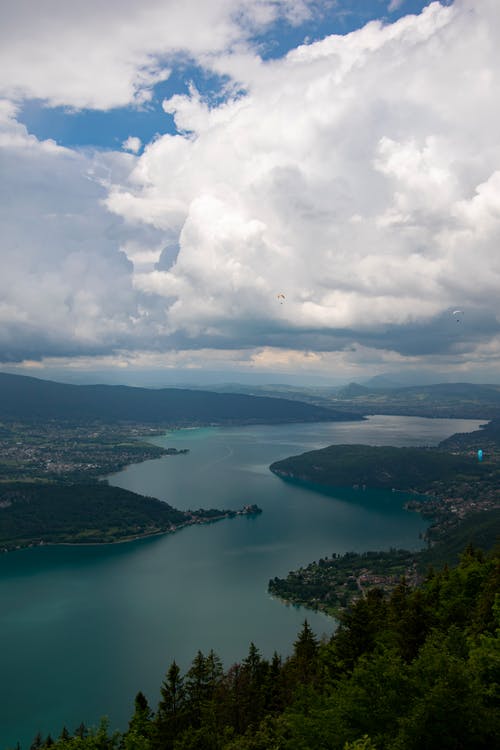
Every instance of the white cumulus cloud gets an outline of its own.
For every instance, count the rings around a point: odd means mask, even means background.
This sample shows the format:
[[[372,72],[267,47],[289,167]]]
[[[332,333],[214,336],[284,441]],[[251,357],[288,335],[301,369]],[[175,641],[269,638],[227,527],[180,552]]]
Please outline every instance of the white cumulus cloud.
[[[313,0],[161,0],[88,0],[84,3],[52,0],[36,3],[31,0],[7,0],[3,3],[0,30],[0,96],[17,99],[34,98],[45,100],[51,105],[109,110],[114,107],[144,104],[150,99],[152,86],[170,75],[169,59],[180,52],[193,57],[222,52],[281,17],[294,24],[304,19]]]
[[[2,273],[0,277],[0,355],[3,361],[71,353],[108,351],[144,334],[138,296],[132,281],[132,265],[119,247],[123,234],[121,220],[112,217],[102,206],[105,190],[96,174],[103,171],[104,164],[97,165],[92,158],[58,146],[52,141],[39,141],[15,120],[15,109],[8,103],[0,102],[0,169],[2,176],[2,198],[0,205]],[[110,157],[105,174],[111,169],[127,169],[126,161],[121,166],[116,157]]]
[[[263,63],[254,56],[221,56],[213,63],[219,72],[237,74],[247,93],[213,108],[194,90],[165,102],[165,109],[174,114],[181,135],[160,137],[146,148],[126,185],[113,185],[106,202],[110,210],[126,218],[177,235],[180,249],[174,266],[154,275],[143,274],[136,280],[140,289],[166,297],[170,328],[191,340],[222,346],[262,343],[303,348],[341,348],[354,338],[374,347],[434,354],[458,346],[447,325],[450,306],[471,307],[478,313],[460,345],[473,349],[483,337],[493,336],[494,318],[500,312],[498,242],[500,227],[498,186],[500,107],[500,31],[498,6],[490,0],[478,5],[470,0],[457,0],[452,7],[433,2],[418,16],[407,16],[388,26],[375,21],[347,36],[333,36],[290,52],[285,59]],[[275,305],[278,292],[286,293],[287,306]]]
[[[126,151],[137,154],[140,150],[142,146],[142,142],[140,138],[132,136],[129,136],[122,144],[122,148]]]
[[[1,85],[12,94],[37,96],[71,106],[112,107],[146,97],[151,82],[171,63],[170,50],[186,50],[211,71],[230,77],[233,95],[214,105],[192,86],[188,94],[167,99],[163,108],[174,116],[179,133],[160,135],[147,145],[128,138],[123,147],[132,153],[80,154],[29,135],[17,122],[12,104],[0,105],[0,147],[7,200],[2,206],[8,274],[2,277],[0,314],[3,357],[100,353],[142,350],[180,352],[252,352],[249,362],[317,367],[383,360],[416,364],[425,356],[466,370],[475,357],[490,364],[499,359],[500,283],[500,13],[496,0],[456,0],[451,6],[433,2],[419,15],[408,15],[391,24],[372,22],[360,30],[300,46],[281,59],[264,62],[244,41],[252,29],[266,27],[280,12],[295,21],[309,12],[313,4],[291,0],[217,0],[193,6],[194,0],[138,3],[85,5],[97,32],[92,55],[82,54],[90,33],[83,8],[52,0],[54,21],[27,19],[32,49],[16,56],[10,48],[13,72]],[[458,331],[450,311],[464,309],[464,323]],[[7,25],[20,26],[17,6],[12,5]],[[38,74],[33,55],[48,54]],[[69,55],[69,67],[63,71],[58,54]],[[65,25],[60,49],[51,42]],[[95,86],[97,68],[105,72]]]

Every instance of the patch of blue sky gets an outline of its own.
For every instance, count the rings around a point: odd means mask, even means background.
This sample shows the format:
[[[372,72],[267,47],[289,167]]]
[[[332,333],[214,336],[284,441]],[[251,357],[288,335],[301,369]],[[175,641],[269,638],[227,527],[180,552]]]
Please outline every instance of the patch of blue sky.
[[[344,35],[362,27],[372,20],[380,20],[385,23],[393,22],[402,16],[420,13],[432,0],[382,0],[336,0],[319,6],[307,21],[297,26],[293,26],[282,20],[275,24],[267,33],[252,40],[258,47],[262,59],[277,59],[284,56],[291,50],[302,44],[316,42],[332,34]],[[440,0],[443,5],[450,4],[452,0]]]
[[[46,107],[40,100],[28,100],[19,113],[18,119],[27,127],[28,131],[41,140],[52,139],[61,145],[71,148],[84,148],[120,150],[123,142],[131,136],[140,138],[143,143],[151,141],[157,134],[172,133],[176,131],[172,115],[165,113],[159,103],[153,100],[147,108],[138,109],[130,107],[117,108],[109,111],[86,110],[71,111],[63,107]]]
[[[76,111],[63,107],[48,107],[42,100],[29,100],[24,103],[18,115],[19,120],[27,127],[28,131],[40,139],[53,139],[59,144],[71,148],[120,149],[123,142],[130,136],[139,138],[144,145],[154,139],[156,135],[168,133],[173,134],[177,132],[173,115],[166,113],[162,107],[162,102],[176,94],[188,94],[190,82],[212,106],[224,100],[228,78],[211,74],[199,67],[184,62],[172,68],[172,73],[169,79],[158,84],[153,90],[151,100],[139,108],[130,106],[103,111],[85,109]]]
[[[177,132],[173,116],[162,109],[163,100],[177,94],[187,94],[191,81],[203,97],[212,105],[219,103],[227,96],[227,79],[211,74],[183,58],[170,61],[172,72],[169,79],[158,84],[153,90],[151,100],[140,108],[126,107],[105,111],[89,110],[73,111],[63,107],[49,107],[41,100],[30,100],[25,102],[19,114],[19,120],[27,126],[29,132],[41,139],[52,139],[61,145],[72,148],[121,149],[122,143],[130,136],[139,138],[143,144],[149,143],[156,135]],[[311,43],[332,34],[346,34],[375,19],[390,22],[410,13],[420,13],[430,0],[346,0],[332,2],[319,3],[314,14],[305,22],[297,26],[293,26],[283,21],[278,22],[264,34],[252,40],[263,59],[277,59],[303,43]],[[442,4],[451,4],[452,0],[440,0]]]

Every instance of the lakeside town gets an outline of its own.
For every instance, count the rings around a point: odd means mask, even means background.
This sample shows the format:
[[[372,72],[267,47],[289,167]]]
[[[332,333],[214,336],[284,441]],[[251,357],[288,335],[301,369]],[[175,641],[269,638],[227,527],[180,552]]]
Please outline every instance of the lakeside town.
[[[163,435],[166,429],[148,424],[114,424],[65,422],[53,421],[30,423],[4,421],[0,423],[0,481],[64,481],[87,480],[116,472],[131,464],[164,456],[188,453],[188,449],[165,448],[146,441],[150,438]]]
[[[216,508],[180,511],[162,501],[133,493],[111,486],[103,477],[116,472],[131,464],[167,456],[177,456],[189,453],[188,448],[164,447],[145,441],[164,434],[168,427],[144,423],[124,424],[83,423],[54,420],[43,423],[0,422],[0,507],[1,511],[0,550],[5,552],[30,547],[57,544],[113,544],[175,532],[189,526],[205,524],[239,516],[252,516],[263,512],[256,504],[248,503],[238,510]],[[29,505],[29,515],[22,509]]]
[[[282,579],[276,577],[269,582],[269,593],[288,603],[305,606],[336,617],[374,589],[378,589],[389,595],[398,585],[416,586],[423,580],[417,564],[417,553],[399,549],[392,549],[388,551],[371,551],[364,553],[348,552],[342,555],[335,554],[288,573],[287,577]]]
[[[399,586],[416,587],[421,583],[430,566],[451,561],[457,550],[462,550],[472,536],[483,534],[485,538],[494,538],[498,530],[500,511],[500,450],[496,440],[487,440],[484,471],[480,476],[459,475],[452,479],[434,481],[414,489],[415,496],[404,503],[405,510],[418,512],[431,523],[422,537],[427,546],[421,551],[394,550],[370,552],[359,554],[353,552],[321,559],[295,571],[290,571],[286,577],[270,579],[269,592],[287,603],[305,606],[337,617],[375,589],[389,595]],[[440,448],[451,448],[451,453],[472,458],[476,456],[475,433],[453,436],[441,444]],[[393,488],[393,493],[399,494],[397,488]]]

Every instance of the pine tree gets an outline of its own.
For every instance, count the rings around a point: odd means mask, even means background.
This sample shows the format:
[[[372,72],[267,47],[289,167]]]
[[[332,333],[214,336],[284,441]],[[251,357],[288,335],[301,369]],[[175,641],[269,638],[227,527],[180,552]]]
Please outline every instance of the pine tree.
[[[294,651],[290,661],[296,682],[302,684],[310,682],[317,676],[318,670],[318,655],[319,647],[318,640],[311,628],[307,620],[305,620],[301,630],[298,635],[297,639],[294,643]]]
[[[61,740],[65,741],[71,738],[68,730],[67,729],[64,725],[59,736],[59,740]]]
[[[150,708],[147,700],[143,693],[139,691],[136,696],[134,704],[135,706],[135,711],[129,723],[129,732],[141,737],[147,737],[151,734],[153,713]]]
[[[222,661],[218,655],[211,649],[205,661],[205,665],[207,689],[207,693],[208,697],[212,698],[224,675]]]
[[[201,651],[199,650],[194,658],[191,666],[186,675],[185,681],[186,701],[186,705],[189,716],[189,723],[196,727],[200,727],[203,705],[208,696],[209,672],[207,660]]]
[[[226,723],[234,729],[236,733],[242,732],[245,725],[244,707],[245,693],[245,682],[241,665],[237,663],[231,666],[227,673],[225,681],[227,697],[226,698]]]
[[[184,682],[177,664],[174,660],[168,669],[166,677],[161,686],[161,698],[156,716],[154,721],[153,734],[155,745],[165,750],[172,747],[174,739],[185,725],[185,695]]]
[[[88,732],[88,731],[84,723],[83,722],[75,729],[74,734],[74,736],[83,739],[87,736]]]
[[[173,661],[167,673],[166,679],[164,681],[161,688],[161,700],[159,704],[159,711],[167,715],[171,715],[175,717],[178,713],[183,704],[185,692],[183,682],[178,665]]]
[[[253,642],[250,645],[248,654],[241,666],[241,673],[244,689],[244,709],[243,713],[246,726],[256,726],[263,717],[266,695],[266,677],[269,670],[269,665],[267,661],[263,660],[258,649]]]
[[[399,630],[399,646],[402,657],[407,661],[410,661],[416,657],[421,646],[424,642],[429,631],[432,625],[432,619],[431,614],[426,605],[424,597],[421,591],[414,591],[408,601],[408,605],[405,614],[400,623]]]
[[[275,650],[266,676],[265,695],[265,703],[266,711],[274,714],[279,712],[284,706],[284,697],[282,671],[282,660]]]
[[[378,636],[385,627],[387,616],[387,605],[384,599],[383,592],[379,589],[372,589],[367,592],[366,596],[355,602],[349,610],[343,613],[340,626],[332,637],[328,651],[328,666],[331,678],[335,680],[341,675],[351,671],[359,657],[374,650]]]

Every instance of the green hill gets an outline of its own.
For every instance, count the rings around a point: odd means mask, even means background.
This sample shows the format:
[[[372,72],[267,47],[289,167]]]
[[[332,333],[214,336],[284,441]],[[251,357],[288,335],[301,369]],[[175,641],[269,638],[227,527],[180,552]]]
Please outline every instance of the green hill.
[[[365,485],[371,488],[409,490],[427,487],[431,482],[439,480],[445,482],[462,474],[469,476],[480,476],[484,470],[473,457],[449,454],[433,449],[383,446],[377,447],[362,445],[334,445],[319,450],[311,451],[273,463],[270,467],[272,472],[283,478],[299,480],[332,487],[348,487],[354,485]]]
[[[464,548],[469,544],[487,551],[500,543],[500,507],[474,514],[464,520],[437,543],[428,549],[422,550],[419,554],[419,566],[424,570],[430,565],[439,566],[446,564],[456,564]]]
[[[174,525],[187,522],[188,515],[159,500],[102,483],[66,485],[31,483],[1,483],[0,488],[0,548],[11,548],[32,543],[83,543],[112,542],[139,536],[167,531]]]

